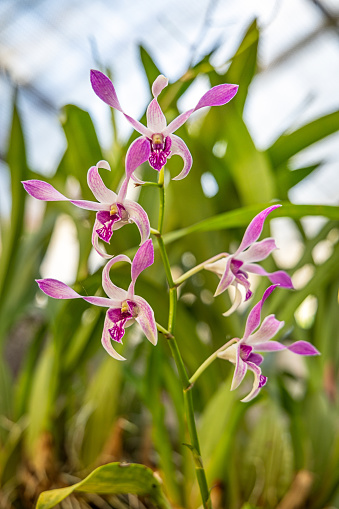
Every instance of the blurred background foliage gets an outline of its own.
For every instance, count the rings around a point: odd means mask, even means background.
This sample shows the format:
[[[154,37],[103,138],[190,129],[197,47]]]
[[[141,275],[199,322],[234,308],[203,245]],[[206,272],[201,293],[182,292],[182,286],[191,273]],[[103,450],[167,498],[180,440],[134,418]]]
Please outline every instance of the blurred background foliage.
[[[339,112],[334,111],[294,130],[286,129],[266,151],[257,149],[242,115],[249,87],[256,73],[259,32],[253,21],[224,73],[216,72],[211,63],[212,51],[160,94],[159,101],[169,121],[178,114],[177,102],[202,73],[213,86],[226,82],[240,84],[238,95],[229,105],[204,112],[177,132],[188,144],[195,163],[188,177],[180,182],[168,182],[166,194],[165,237],[173,270],[178,274],[220,252],[231,251],[238,244],[249,221],[273,199],[285,204],[268,218],[287,217],[303,243],[297,262],[272,257],[263,264],[268,271],[287,267],[295,283],[296,291],[279,290],[265,305],[265,315],[274,312],[278,319],[286,322],[281,338],[310,340],[322,353],[321,357],[302,360],[286,353],[265,356],[263,370],[270,380],[260,395],[248,405],[239,401],[252,382],[250,374],[244,388],[229,392],[233,367],[218,359],[196,383],[193,392],[203,457],[207,472],[214,509],[299,508],[317,509],[339,506],[338,370],[339,366],[338,280],[339,276],[339,208],[332,206],[290,204],[289,191],[323,163],[291,170],[291,158],[306,148],[339,130]],[[185,427],[182,395],[166,340],[160,336],[157,348],[148,343],[135,326],[127,329],[122,349],[128,360],[122,364],[108,357],[100,343],[105,311],[81,301],[57,301],[43,297],[35,282],[61,217],[74,223],[79,250],[75,290],[93,296],[101,286],[101,269],[93,270],[89,261],[94,213],[74,208],[68,203],[48,203],[31,216],[32,199],[25,193],[20,181],[40,177],[27,163],[23,126],[14,100],[6,160],[10,170],[12,202],[10,221],[1,218],[0,313],[1,367],[0,374],[0,508],[31,508],[41,491],[71,484],[84,478],[93,468],[111,461],[130,461],[142,463],[156,470],[164,481],[164,490],[173,507],[199,508],[199,500]],[[227,319],[221,315],[231,305],[227,294],[213,298],[218,278],[206,272],[194,276],[180,290],[176,336],[188,370],[191,375],[204,359],[229,338],[242,335],[248,310],[246,306]],[[102,152],[90,115],[72,104],[63,107],[62,124],[68,145],[56,172],[48,181],[62,193],[93,199],[85,181],[87,169],[101,159],[108,159],[113,172],[102,172],[106,184],[115,190],[123,176],[125,153],[136,133],[124,143],[115,134],[109,151]],[[158,255],[154,265],[138,280],[136,291],[151,303],[158,322],[166,326],[168,303],[165,275]],[[146,500],[114,496],[108,497],[76,494],[59,505],[64,508],[152,507]],[[111,253],[135,252],[139,234],[132,224],[113,234]],[[157,224],[158,195],[155,188],[140,189],[139,201],[148,213],[153,227]],[[144,47],[140,47],[140,56],[149,85],[160,72]],[[321,216],[325,219],[315,236],[307,234],[302,217]],[[113,281],[124,288],[129,284],[129,269],[122,266],[112,272]],[[180,171],[181,159],[174,157],[167,164],[172,177]],[[269,281],[260,280],[250,306],[259,300]],[[140,173],[145,180],[155,180],[155,172],[145,164]],[[265,235],[271,234],[268,220]]]

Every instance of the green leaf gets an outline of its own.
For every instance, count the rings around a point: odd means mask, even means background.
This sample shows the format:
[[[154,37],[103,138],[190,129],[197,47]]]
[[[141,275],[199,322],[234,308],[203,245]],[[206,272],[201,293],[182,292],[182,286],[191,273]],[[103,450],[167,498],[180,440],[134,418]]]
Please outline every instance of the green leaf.
[[[17,242],[21,235],[23,227],[23,221],[26,193],[20,181],[27,179],[28,169],[26,161],[24,136],[19,115],[15,104],[14,106],[11,131],[7,156],[7,162],[9,166],[11,177],[11,197],[12,201],[11,208],[11,215],[9,227],[2,231],[2,243],[3,249],[0,267],[0,305],[2,304],[11,285],[11,279],[15,272],[15,261],[17,253]]]
[[[271,203],[263,203],[259,205],[253,205],[214,216],[187,227],[164,235],[164,239],[166,244],[170,243],[194,232],[213,231],[231,228],[247,226],[254,216],[264,209],[273,204]],[[293,219],[299,219],[306,216],[321,216],[335,220],[339,220],[339,207],[322,205],[296,205],[289,203],[281,202],[283,206],[273,211],[269,217],[271,219],[275,217],[289,217]]]
[[[274,167],[280,166],[283,163],[301,151],[314,143],[339,130],[339,110],[317,119],[289,134],[283,134],[267,151]]]
[[[141,45],[139,47],[140,56],[142,64],[144,68],[145,73],[149,83],[150,88],[151,88],[154,81],[161,73],[160,71],[145,48]]]
[[[49,509],[54,507],[73,492],[81,492],[112,495],[125,494],[132,494],[140,496],[148,496],[153,503],[160,509],[170,509],[170,506],[162,491],[161,484],[154,474],[152,470],[143,465],[137,464],[132,464],[110,463],[96,469],[82,481],[70,487],[43,492],[40,496],[37,503],[36,509]]]

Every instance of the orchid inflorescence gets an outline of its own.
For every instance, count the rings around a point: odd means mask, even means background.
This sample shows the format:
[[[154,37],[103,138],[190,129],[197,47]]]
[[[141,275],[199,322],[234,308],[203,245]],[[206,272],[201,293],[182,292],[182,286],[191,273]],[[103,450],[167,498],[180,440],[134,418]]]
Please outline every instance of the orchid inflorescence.
[[[167,125],[166,119],[158,103],[158,97],[169,81],[162,75],[158,76],[152,86],[153,97],[146,111],[147,126],[132,118],[122,109],[113,85],[109,78],[99,71],[93,70],[91,74],[91,83],[94,91],[100,99],[123,114],[128,121],[141,136],[132,143],[127,151],[125,163],[125,177],[117,193],[105,186],[98,169],[111,170],[107,161],[100,161],[89,169],[87,176],[88,185],[97,201],[67,198],[51,185],[39,180],[23,181],[26,191],[36,199],[46,201],[68,201],[77,207],[96,212],[92,236],[93,247],[100,256],[108,260],[102,271],[102,286],[107,296],[82,296],[62,282],[54,279],[37,279],[40,289],[49,296],[58,299],[71,299],[80,298],[91,304],[107,308],[102,335],[102,344],[109,355],[118,360],[125,360],[112,346],[121,343],[126,328],[136,321],[147,338],[153,345],[157,345],[157,330],[165,330],[156,323],[153,310],[145,299],[135,294],[134,288],[138,276],[154,262],[154,249],[150,235],[151,229],[147,212],[135,201],[127,198],[128,185],[131,179],[141,185],[145,184],[133,173],[145,161],[158,172],[162,171],[168,159],[175,154],[183,158],[184,168],[173,180],[181,180],[187,176],[192,166],[192,157],[184,141],[173,133],[196,111],[204,107],[219,106],[226,104],[236,95],[239,86],[230,84],[217,85],[203,95],[194,108],[181,114]],[[272,284],[265,292],[262,298],[250,311],[242,338],[234,338],[218,350],[215,356],[229,361],[236,366],[231,388],[236,389],[242,381],[248,369],[255,375],[252,391],[241,401],[248,401],[254,398],[266,383],[267,379],[261,372],[260,364],[264,358],[256,352],[278,351],[286,348],[290,351],[302,355],[315,355],[319,353],[312,345],[304,341],[298,341],[288,346],[276,341],[270,341],[285,324],[271,315],[267,316],[260,325],[262,305],[276,287],[293,289],[292,281],[286,272],[280,270],[268,274],[258,263],[268,257],[276,247],[274,238],[266,238],[258,242],[267,216],[281,205],[275,204],[257,214],[250,223],[238,248],[233,254],[223,253],[203,262],[197,269],[205,269],[215,273],[221,278],[215,293],[215,297],[232,287],[236,290],[232,307],[223,314],[227,316],[234,312],[243,300],[248,301],[252,295],[249,273],[268,277]],[[124,254],[113,256],[106,253],[99,240],[110,244],[113,232],[130,223],[135,223],[140,233],[140,246],[132,260]],[[114,285],[110,278],[110,269],[118,262],[131,263],[131,283],[127,291]]]

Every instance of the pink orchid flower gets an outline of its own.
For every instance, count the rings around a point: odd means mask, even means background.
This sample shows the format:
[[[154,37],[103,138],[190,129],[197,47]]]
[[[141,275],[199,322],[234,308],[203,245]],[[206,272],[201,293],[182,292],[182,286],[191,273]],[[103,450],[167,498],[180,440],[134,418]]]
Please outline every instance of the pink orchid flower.
[[[253,308],[250,312],[247,319],[244,336],[241,339],[235,338],[236,343],[219,352],[218,357],[225,359],[235,364],[235,370],[231,386],[231,390],[236,389],[243,380],[248,369],[254,373],[254,383],[251,391],[241,402],[247,402],[256,397],[260,390],[267,382],[267,377],[263,376],[260,367],[259,367],[263,360],[262,355],[254,352],[269,352],[287,349],[296,354],[306,356],[312,356],[320,354],[316,348],[311,344],[305,341],[297,341],[287,346],[277,341],[270,341],[284,325],[284,322],[277,320],[273,314],[266,317],[260,326],[261,316],[261,311],[263,304],[267,298],[278,285],[276,284],[269,287],[264,293],[263,297]]]
[[[240,245],[234,254],[226,254],[224,258],[211,263],[207,263],[204,268],[217,274],[221,279],[215,293],[215,296],[219,295],[232,285],[235,287],[236,293],[234,302],[231,308],[223,316],[228,316],[239,306],[243,298],[238,286],[242,286],[245,290],[245,301],[249,299],[252,295],[248,278],[248,273],[253,273],[259,275],[267,276],[271,282],[285,288],[294,288],[291,279],[286,272],[281,270],[270,273],[266,271],[259,265],[255,262],[261,261],[268,257],[271,252],[277,248],[274,238],[268,238],[256,243],[262,231],[265,220],[269,213],[282,205],[276,204],[265,209],[253,218],[246,230]]]
[[[181,138],[173,134],[176,130],[184,124],[193,112],[205,107],[224,105],[234,97],[238,89],[238,85],[224,84],[215,86],[203,95],[195,107],[181,114],[168,125],[165,117],[158,103],[157,99],[162,90],[168,85],[168,79],[161,74],[157,77],[152,86],[153,99],[148,106],[146,114],[147,118],[147,127],[125,113],[120,104],[113,85],[109,78],[99,71],[91,69],[91,83],[94,91],[100,99],[113,108],[121,112],[134,128],[142,135],[131,144],[130,150],[134,158],[139,161],[139,165],[148,160],[149,164],[158,172],[166,163],[167,159],[176,154],[183,158],[184,164],[183,170],[173,180],[180,180],[187,176],[192,166],[192,157],[186,145]]]
[[[91,167],[88,171],[87,178],[88,184],[93,194],[99,202],[95,202],[84,200],[73,200],[66,197],[58,191],[51,185],[43,181],[37,180],[30,180],[22,182],[26,191],[32,196],[37,199],[45,201],[69,201],[78,207],[84,209],[97,211],[96,218],[93,229],[92,238],[92,243],[96,251],[104,258],[109,258],[112,256],[105,253],[100,247],[98,241],[99,238],[107,243],[109,243],[114,231],[131,222],[136,224],[140,232],[142,245],[149,238],[150,232],[150,226],[147,214],[139,204],[126,198],[127,188],[129,177],[127,175],[122,184],[118,195],[111,190],[107,188],[100,176],[98,169],[103,168],[111,171],[110,167],[107,161],[99,161],[96,166]],[[128,156],[126,159],[126,171],[128,175],[136,168]]]
[[[142,271],[154,263],[154,251],[152,241],[150,238],[139,248],[132,262],[126,255],[119,255],[111,259],[106,265],[103,270],[102,277],[102,286],[108,297],[90,296],[82,296],[65,284],[55,279],[44,279],[36,280],[41,290],[47,295],[56,299],[70,299],[81,298],[86,301],[97,306],[108,307],[106,314],[101,342],[108,354],[118,360],[126,360],[112,347],[112,341],[122,344],[122,338],[125,332],[125,328],[131,325],[137,320],[147,338],[153,345],[157,345],[157,329],[153,311],[149,304],[142,297],[135,295],[134,288],[136,280]],[[114,285],[109,276],[110,269],[115,263],[124,261],[131,263],[131,273],[132,281],[127,291]]]

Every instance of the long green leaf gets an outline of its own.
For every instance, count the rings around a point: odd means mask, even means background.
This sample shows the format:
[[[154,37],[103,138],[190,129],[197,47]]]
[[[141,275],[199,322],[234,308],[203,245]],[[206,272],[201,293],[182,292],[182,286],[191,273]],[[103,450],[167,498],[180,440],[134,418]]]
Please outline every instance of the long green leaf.
[[[82,492],[111,495],[124,494],[134,494],[140,496],[148,496],[153,503],[160,509],[170,509],[170,506],[162,491],[161,484],[158,479],[154,474],[152,470],[143,465],[137,464],[132,464],[110,463],[96,469],[82,481],[69,487],[43,492],[39,497],[36,509],[50,509],[54,507],[73,492]]]
[[[289,134],[285,134],[280,137],[276,141],[267,151],[274,167],[279,166],[298,153],[312,144],[339,130],[339,110],[317,119]]]

